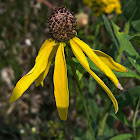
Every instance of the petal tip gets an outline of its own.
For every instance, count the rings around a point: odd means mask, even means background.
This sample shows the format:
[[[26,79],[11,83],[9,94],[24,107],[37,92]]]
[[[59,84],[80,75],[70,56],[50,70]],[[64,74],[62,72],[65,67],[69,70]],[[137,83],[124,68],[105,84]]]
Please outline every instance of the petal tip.
[[[115,114],[117,114],[118,110],[119,109],[115,110]]]
[[[9,99],[9,103],[13,103],[10,101]]]
[[[44,85],[43,80],[41,83],[42,88]]]
[[[59,116],[61,120],[66,121],[67,119],[68,108],[57,108]]]
[[[35,86],[38,87],[40,85],[36,82],[35,81]]]
[[[11,103],[15,101],[11,98],[10,97],[9,103]]]
[[[118,108],[118,104],[117,101],[114,107],[115,107],[115,114],[117,114],[119,107]]]
[[[124,89],[120,83],[118,83],[117,86],[120,90],[124,90]]]

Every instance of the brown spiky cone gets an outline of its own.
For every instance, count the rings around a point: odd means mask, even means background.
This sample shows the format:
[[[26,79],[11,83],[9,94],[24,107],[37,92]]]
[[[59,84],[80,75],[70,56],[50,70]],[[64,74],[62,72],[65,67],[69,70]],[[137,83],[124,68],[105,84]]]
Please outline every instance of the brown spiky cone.
[[[61,8],[55,8],[55,9],[52,13],[48,20],[49,22],[49,26],[51,37],[55,40],[59,42],[66,42],[76,36],[76,19],[73,15],[73,13],[69,11],[64,7],[59,7]]]

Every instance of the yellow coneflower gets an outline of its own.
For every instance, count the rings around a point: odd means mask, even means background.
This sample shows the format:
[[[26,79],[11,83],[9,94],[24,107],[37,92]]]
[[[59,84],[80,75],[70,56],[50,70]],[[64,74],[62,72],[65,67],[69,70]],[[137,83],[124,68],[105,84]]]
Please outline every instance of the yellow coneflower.
[[[89,7],[93,7],[94,13],[95,11],[96,16],[99,16],[105,13],[109,14],[113,12],[117,12],[115,13],[120,14],[122,13],[121,9],[121,5],[119,0],[84,0],[84,3]]]
[[[35,85],[38,86],[41,84],[43,87],[43,81],[48,73],[51,62],[54,56],[55,56],[55,64],[53,80],[54,82],[54,92],[56,104],[58,112],[59,115],[62,120],[66,120],[67,119],[67,115],[69,104],[69,92],[68,87],[67,70],[64,51],[64,42],[65,44],[69,43],[74,54],[81,64],[93,77],[97,82],[105,91],[113,102],[115,108],[115,112],[119,111],[118,110],[118,105],[117,101],[110,90],[109,89],[101,79],[90,69],[89,64],[86,58],[85,54],[95,63],[97,67],[101,69],[102,72],[106,74],[108,78],[110,78],[115,85],[115,86],[121,90],[123,89],[117,78],[112,71],[113,70],[121,72],[125,72],[127,71],[125,67],[115,62],[114,61],[111,57],[104,53],[100,51],[91,49],[88,45],[78,38],[76,36],[76,19],[71,12],[69,12],[66,8],[62,7],[63,8],[56,8],[52,13],[52,14],[49,19],[49,25],[51,36],[51,38],[45,41],[40,49],[37,57],[36,58],[34,67],[24,76],[19,80],[14,89],[12,95],[10,99],[10,103],[13,102],[19,98],[29,87],[36,79]]]

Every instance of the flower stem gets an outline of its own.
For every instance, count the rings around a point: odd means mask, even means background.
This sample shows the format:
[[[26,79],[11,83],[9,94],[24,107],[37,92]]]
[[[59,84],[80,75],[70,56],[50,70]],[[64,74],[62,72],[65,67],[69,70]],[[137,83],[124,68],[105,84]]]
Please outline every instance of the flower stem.
[[[100,126],[98,132],[98,136],[102,136],[103,134],[104,129],[105,125],[108,115],[108,113],[106,112],[103,117],[101,121]]]
[[[54,10],[55,8],[56,7],[52,5],[52,4],[45,0],[37,0],[43,3],[49,7],[50,8]]]
[[[88,111],[84,97],[83,92],[82,94],[82,90],[80,86],[79,81],[74,68],[71,55],[70,54],[69,48],[66,46],[66,53],[68,57],[69,62],[74,76],[75,80],[76,83],[81,97],[84,105],[84,110],[85,108],[86,115],[88,122],[89,127],[92,135],[93,136],[93,140],[95,140],[95,135],[93,129],[91,125],[90,119]]]
[[[137,112],[139,106],[140,100],[140,99],[137,99],[135,108],[133,118],[132,124],[133,130],[133,135],[134,139],[136,135],[136,124],[135,126],[136,122]]]

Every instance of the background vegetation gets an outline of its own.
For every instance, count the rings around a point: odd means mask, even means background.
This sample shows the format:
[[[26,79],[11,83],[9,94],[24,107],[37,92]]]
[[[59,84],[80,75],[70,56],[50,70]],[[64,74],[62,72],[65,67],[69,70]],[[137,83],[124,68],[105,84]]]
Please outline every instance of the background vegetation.
[[[68,116],[68,120],[64,122],[60,120],[57,111],[53,94],[53,63],[47,78],[46,76],[44,87],[36,87],[33,83],[23,96],[17,101],[11,104],[8,102],[12,93],[12,91],[17,81],[32,68],[39,49],[44,41],[49,38],[49,32],[47,19],[53,10],[39,1],[31,0],[0,0],[0,140],[93,140],[89,130],[83,104],[78,92],[71,70],[69,68],[68,70],[70,97],[70,104]],[[103,80],[111,90],[117,99],[119,104],[119,112],[115,115],[113,106],[110,100],[106,94],[95,81],[80,65],[74,57],[73,60],[79,77],[81,77],[80,84],[84,93],[92,124],[97,140],[125,140],[134,139],[138,140],[140,136],[140,110],[139,106],[140,92],[140,74],[140,55],[140,4],[139,0],[121,0],[122,10],[122,14],[118,15],[114,13],[108,14],[105,13],[97,17],[95,11],[93,12],[92,8],[88,8],[81,0],[48,0],[53,6],[58,7],[65,6],[76,14],[85,13],[78,22],[78,37],[84,41],[94,49],[101,50],[114,58],[114,60],[127,67],[128,71],[125,73],[115,73],[119,79],[124,88],[124,91],[119,91],[105,75],[103,74],[89,61],[91,67]]]

